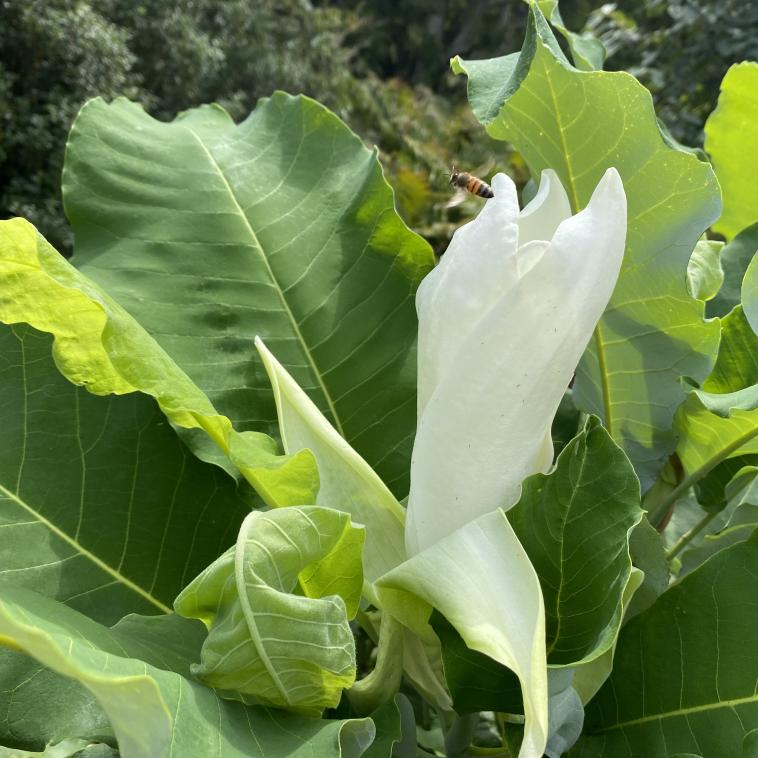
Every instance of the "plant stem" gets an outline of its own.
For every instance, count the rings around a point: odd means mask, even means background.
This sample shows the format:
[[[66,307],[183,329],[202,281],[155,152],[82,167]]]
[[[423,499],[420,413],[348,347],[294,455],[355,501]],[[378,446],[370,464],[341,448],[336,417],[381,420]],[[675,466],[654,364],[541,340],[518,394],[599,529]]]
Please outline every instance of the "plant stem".
[[[714,511],[707,514],[696,524],[676,541],[666,554],[667,561],[674,557],[700,533],[715,517],[719,511]]]
[[[377,661],[373,671],[352,686],[347,693],[350,704],[358,714],[369,714],[395,695],[399,689],[402,676],[402,626],[391,616],[384,614],[380,625],[377,657]]]

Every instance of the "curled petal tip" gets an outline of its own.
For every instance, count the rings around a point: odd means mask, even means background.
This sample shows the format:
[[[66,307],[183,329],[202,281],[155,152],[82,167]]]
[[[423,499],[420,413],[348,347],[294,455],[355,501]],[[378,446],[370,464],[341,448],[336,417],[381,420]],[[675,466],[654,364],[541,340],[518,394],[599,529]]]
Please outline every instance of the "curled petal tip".
[[[507,194],[516,193],[516,188],[514,182],[507,174],[500,172],[493,176],[491,184],[496,198],[500,197]]]

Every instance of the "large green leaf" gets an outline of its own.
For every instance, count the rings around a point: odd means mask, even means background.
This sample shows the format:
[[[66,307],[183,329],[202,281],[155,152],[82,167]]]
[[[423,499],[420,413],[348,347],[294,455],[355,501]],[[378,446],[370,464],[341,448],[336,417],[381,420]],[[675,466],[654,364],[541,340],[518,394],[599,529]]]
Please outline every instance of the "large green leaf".
[[[0,326],[0,425],[4,432],[0,449],[0,521],[5,538],[0,544],[0,586],[25,587],[57,599],[105,623],[113,623],[128,612],[166,612],[187,582],[234,541],[235,533],[249,509],[233,480],[215,467],[200,462],[181,444],[152,399],[136,393],[120,397],[97,397],[71,384],[59,374],[52,357],[52,338],[23,325]]]
[[[318,475],[312,455],[306,450],[291,456],[278,456],[272,439],[261,433],[236,431],[227,417],[219,414],[207,397],[143,328],[111,297],[62,258],[29,223],[21,219],[0,222],[0,321],[7,323],[27,322],[39,330],[52,333],[55,337],[54,354],[58,369],[74,384],[82,385],[95,394],[126,394],[138,391],[156,398],[161,409],[172,422],[181,427],[202,430],[237,467],[270,505],[313,503]]]
[[[263,101],[239,126],[218,106],[195,108],[168,124],[154,120],[137,105],[120,98],[110,105],[99,99],[85,105],[72,128],[66,155],[63,192],[66,210],[75,232],[75,264],[116,297],[239,428],[275,433],[275,408],[252,340],[259,334],[347,440],[401,496],[407,493],[408,466],[415,424],[415,287],[434,262],[430,246],[402,223],[376,157],[337,117],[311,99],[278,93]]]
[[[705,123],[705,148],[710,155],[722,189],[724,206],[724,213],[714,226],[714,230],[730,238],[758,220],[758,189],[755,183],[755,177],[758,170],[758,63],[748,61],[733,65],[727,72],[722,82],[717,107]]]
[[[116,742],[107,717],[90,692],[77,681],[62,676],[48,669],[36,660],[18,651],[1,648],[0,653],[0,743],[29,750],[42,751],[47,743],[57,743],[74,735],[80,738]]]
[[[585,206],[602,174],[613,165],[622,177],[628,202],[627,250],[616,290],[579,367],[573,394],[578,406],[601,417],[607,429],[627,453],[646,487],[658,472],[663,457],[673,449],[672,418],[684,395],[678,380],[683,374],[702,381],[708,373],[718,345],[718,323],[703,321],[703,304],[688,295],[685,276],[691,251],[700,235],[720,214],[719,190],[710,166],[666,142],[657,124],[649,92],[632,77],[624,72],[578,71],[566,61],[536,3],[532,3],[526,40],[521,53],[482,61],[453,60],[454,71],[468,74],[469,99],[475,114],[492,137],[510,141],[524,156],[534,177],[547,167],[557,171],[575,210]]]
[[[210,689],[192,681],[171,668],[186,669],[190,662],[172,652],[178,637],[190,638],[199,654],[202,625],[179,618],[157,617],[146,635],[139,620],[131,620],[125,628],[111,630],[58,603],[31,592],[7,588],[0,591],[0,641],[26,651],[51,669],[79,681],[91,691],[111,721],[122,758],[157,758],[173,756],[192,758],[226,758],[280,755],[310,757],[314,755],[349,757],[360,756],[373,738],[374,728],[370,719],[347,721],[314,720],[223,700]]]
[[[693,753],[710,758],[742,755],[743,737],[758,726],[758,697],[755,686],[758,676],[758,657],[752,644],[758,620],[758,606],[755,602],[755,579],[758,574],[758,532],[747,541],[720,552],[661,596],[652,607],[629,622],[621,631],[611,676],[586,711],[585,735],[571,754],[572,758],[666,758],[677,753]]]
[[[627,458],[596,419],[590,418],[582,432],[562,451],[551,474],[537,474],[525,480],[520,501],[507,512],[508,519],[531,561],[540,580],[545,604],[548,663],[568,665],[597,657],[611,647],[617,635],[622,616],[622,598],[632,567],[629,551],[629,535],[642,517],[638,480]]]
[[[203,620],[210,629],[202,648],[200,663],[192,666],[192,674],[211,687],[245,695],[245,700],[317,715],[325,708],[338,705],[343,689],[351,687],[356,675],[355,645],[349,623],[357,611],[362,585],[361,552],[365,530],[352,525],[346,513],[317,506],[303,506],[249,514],[241,526],[237,542],[185,588],[175,601],[175,610],[183,616]]]

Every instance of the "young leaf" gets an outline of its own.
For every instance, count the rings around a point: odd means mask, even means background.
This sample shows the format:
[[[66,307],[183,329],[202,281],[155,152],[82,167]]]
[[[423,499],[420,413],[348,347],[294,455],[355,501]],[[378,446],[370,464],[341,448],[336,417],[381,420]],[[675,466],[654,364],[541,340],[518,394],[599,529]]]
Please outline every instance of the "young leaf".
[[[758,75],[758,62],[745,61],[731,66],[723,79],[717,107],[705,123],[705,149],[709,153],[722,189],[724,204],[724,213],[714,225],[714,230],[730,239],[758,220],[758,193],[755,182],[755,177],[758,170]]]
[[[7,323],[27,322],[37,329],[51,333],[55,336],[54,355],[59,370],[74,384],[82,385],[95,394],[122,394],[141,392],[154,397],[167,417],[178,426],[202,429],[224,454],[228,456],[269,504],[283,505],[313,502],[318,476],[312,456],[306,450],[291,456],[277,456],[275,442],[264,434],[235,431],[227,417],[219,414],[206,396],[137,322],[106,293],[62,258],[29,223],[21,219],[0,222],[0,321]]]
[[[250,509],[231,478],[193,457],[170,428],[153,400],[136,393],[120,397],[96,397],[62,378],[51,356],[52,338],[21,324],[11,327],[0,325],[0,419],[4,443],[0,447],[0,521],[7,538],[0,549],[0,585],[25,587],[61,601],[102,622],[112,624],[128,612],[165,613],[182,587],[233,541],[235,532]]]
[[[209,686],[247,696],[243,700],[318,715],[324,708],[337,706],[343,689],[351,687],[356,675],[355,646],[348,620],[356,614],[362,587],[361,553],[364,530],[352,525],[346,513],[314,505],[251,513],[242,524],[237,542],[185,588],[173,604],[179,615],[202,620],[209,628],[209,635],[203,644],[200,664],[193,665],[192,673]]]
[[[628,202],[628,229],[625,259],[614,294],[578,369],[574,391],[576,406],[601,417],[605,426],[630,457],[646,489],[660,468],[663,457],[673,450],[672,419],[685,394],[678,381],[682,374],[702,381],[709,372],[718,344],[718,323],[703,322],[703,303],[692,299],[687,292],[685,273],[692,249],[703,232],[720,214],[719,188],[709,165],[667,143],[658,127],[649,92],[626,72],[578,71],[566,61],[536,3],[530,3],[530,23],[522,53],[483,61],[453,60],[453,71],[468,74],[469,99],[475,114],[493,138],[509,140],[525,158],[534,177],[547,167],[556,170],[576,211],[586,204],[599,178],[610,166],[619,170]]]
[[[280,432],[285,452],[293,454],[302,449],[309,449],[317,461],[320,480],[317,504],[347,512],[355,522],[366,526],[366,541],[363,558],[364,574],[368,584],[366,590],[374,604],[378,602],[371,584],[405,559],[404,532],[405,511],[366,461],[345,441],[313,402],[259,338],[256,345],[272,385],[278,415]]]
[[[415,419],[415,287],[433,264],[432,248],[403,224],[376,156],[335,115],[311,99],[278,93],[261,101],[246,120],[237,126],[220,106],[204,106],[186,112],[170,123],[157,122],[138,105],[120,98],[109,105],[99,98],[85,105],[74,124],[67,148],[63,182],[64,204],[75,233],[74,264],[119,300],[239,429],[276,433],[275,411],[252,339],[260,334],[339,431],[401,497],[405,495]]]
[[[758,696],[754,690],[758,674],[758,658],[749,643],[758,624],[758,605],[754,603],[755,577],[758,573],[758,532],[746,541],[722,551],[661,596],[650,609],[631,620],[621,631],[610,678],[586,710],[585,734],[571,754],[572,758],[662,758],[678,753],[692,753],[715,758],[741,755],[743,739],[758,719]]]
[[[548,663],[569,665],[596,657],[612,646],[621,623],[622,595],[630,574],[629,535],[642,517],[638,480],[628,460],[596,418],[591,418],[582,431],[562,452],[551,474],[537,474],[525,480],[520,501],[507,512],[508,519],[540,578],[545,605]]]
[[[196,624],[180,619],[182,632],[175,621],[168,625],[160,647],[155,646],[149,660],[137,657],[145,652],[145,642],[135,638],[134,630],[118,633],[94,622],[61,604],[28,591],[8,588],[0,591],[0,639],[25,651],[53,670],[79,681],[93,693],[111,721],[122,758],[164,758],[200,755],[210,758],[262,758],[273,755],[297,755],[301,749],[311,755],[358,758],[373,739],[374,727],[370,719],[341,721],[315,720],[224,700],[211,690],[169,669],[157,667],[162,655],[171,650],[176,638]]]
[[[690,295],[698,300],[709,301],[715,297],[722,285],[724,278],[724,273],[720,261],[720,253],[724,246],[723,242],[705,239],[701,239],[695,246],[687,267],[687,284]]]

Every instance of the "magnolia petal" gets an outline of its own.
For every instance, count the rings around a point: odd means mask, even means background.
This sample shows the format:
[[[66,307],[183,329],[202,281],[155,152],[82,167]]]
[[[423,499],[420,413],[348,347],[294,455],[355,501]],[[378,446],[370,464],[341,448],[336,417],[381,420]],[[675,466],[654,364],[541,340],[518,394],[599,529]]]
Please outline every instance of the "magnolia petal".
[[[508,295],[487,313],[468,337],[429,400],[418,425],[411,467],[411,488],[406,526],[406,549],[411,556],[472,520],[499,507],[509,507],[518,499],[521,481],[544,466],[544,432],[549,426],[573,372],[612,293],[622,261],[626,230],[626,201],[621,180],[615,169],[608,169],[585,210],[561,223],[549,248]]]
[[[552,239],[560,224],[571,216],[571,206],[566,192],[556,173],[551,169],[542,170],[539,187],[536,194],[520,213],[518,217],[519,237],[519,248],[531,241],[536,240],[548,241]]]
[[[466,525],[402,564],[376,583],[383,607],[423,638],[431,632],[428,621],[432,608],[437,609],[454,626],[469,648],[485,654],[513,671],[520,680],[524,705],[525,725],[519,758],[541,758],[548,738],[548,693],[544,606],[539,580],[530,561],[503,512],[496,510]]]
[[[371,583],[405,559],[403,534],[404,510],[378,476],[366,462],[339,434],[281,364],[266,347],[258,336],[255,343],[271,382],[276,402],[280,432],[285,450],[311,449],[318,465],[320,484],[316,504],[349,513],[353,521],[366,527],[366,539],[363,558],[364,575],[367,583],[364,591],[374,600]]]
[[[517,224],[518,202],[515,185],[504,173],[493,177],[494,198],[488,200],[476,219],[457,230],[438,266],[424,278],[417,291],[416,302],[419,317],[418,412],[420,416],[439,379],[472,329],[491,306],[502,298],[518,278],[515,257],[518,238]]]

